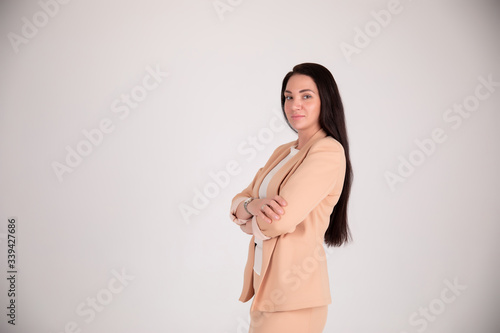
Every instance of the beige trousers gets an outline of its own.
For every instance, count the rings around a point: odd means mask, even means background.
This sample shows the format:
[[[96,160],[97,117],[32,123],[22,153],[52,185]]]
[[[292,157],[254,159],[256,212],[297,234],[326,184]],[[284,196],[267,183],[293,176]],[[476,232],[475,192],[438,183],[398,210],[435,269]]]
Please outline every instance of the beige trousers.
[[[251,319],[249,333],[279,333],[283,332],[290,333],[322,333],[327,320],[328,306],[307,308],[290,311],[264,312],[260,311],[251,311],[250,315]],[[260,285],[261,280],[259,275],[254,272],[254,289],[257,290]]]

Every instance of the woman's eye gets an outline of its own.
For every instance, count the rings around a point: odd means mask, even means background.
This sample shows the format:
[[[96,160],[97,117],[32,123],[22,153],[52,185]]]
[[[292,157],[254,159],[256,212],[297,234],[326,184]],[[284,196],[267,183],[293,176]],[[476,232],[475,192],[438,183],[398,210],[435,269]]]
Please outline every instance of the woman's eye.
[[[304,99],[308,99],[312,97],[311,95],[306,95],[305,94]]]
[[[290,100],[293,98],[290,96],[285,96],[285,100]]]

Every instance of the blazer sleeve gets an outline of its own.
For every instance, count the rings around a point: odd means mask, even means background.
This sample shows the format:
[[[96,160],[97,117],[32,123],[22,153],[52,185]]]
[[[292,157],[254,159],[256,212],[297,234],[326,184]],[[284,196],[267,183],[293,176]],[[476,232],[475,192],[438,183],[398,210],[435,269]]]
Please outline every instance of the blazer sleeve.
[[[293,232],[296,228],[317,205],[330,194],[338,182],[343,182],[345,175],[345,166],[346,162],[343,147],[336,141],[329,138],[317,142],[310,149],[302,162],[282,187],[278,194],[284,198],[287,202],[287,206],[283,207],[285,212],[279,220],[274,220],[270,223],[265,222],[259,217],[256,218],[258,226],[265,236],[271,237],[276,237],[280,235]]]
[[[246,220],[238,219],[236,216],[236,210],[239,204],[248,198],[252,197],[252,190],[258,177],[262,171],[263,169],[264,168],[260,168],[257,172],[253,180],[248,187],[241,192],[236,195],[232,200],[230,210],[230,217],[232,221],[239,225],[245,224],[247,222],[252,219]]]

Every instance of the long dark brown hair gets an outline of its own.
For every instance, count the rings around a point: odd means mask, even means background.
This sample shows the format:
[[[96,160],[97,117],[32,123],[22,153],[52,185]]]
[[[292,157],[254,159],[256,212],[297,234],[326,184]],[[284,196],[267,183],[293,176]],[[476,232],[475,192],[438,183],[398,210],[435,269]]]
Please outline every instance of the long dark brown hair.
[[[296,74],[301,74],[311,77],[314,81],[318,89],[321,105],[319,120],[320,126],[327,134],[335,139],[343,146],[346,160],[346,170],[343,189],[339,199],[330,217],[329,227],[327,229],[324,236],[325,243],[329,246],[340,246],[348,242],[352,239],[348,224],[347,210],[353,175],[349,152],[348,136],[346,128],[343,104],[341,98],[335,79],[329,70],[323,66],[315,63],[303,63],[295,66],[291,72],[287,73],[282,83],[281,96],[281,104],[283,113],[289,126],[296,132],[287,119],[284,106],[285,102],[285,96],[284,94],[289,78]]]

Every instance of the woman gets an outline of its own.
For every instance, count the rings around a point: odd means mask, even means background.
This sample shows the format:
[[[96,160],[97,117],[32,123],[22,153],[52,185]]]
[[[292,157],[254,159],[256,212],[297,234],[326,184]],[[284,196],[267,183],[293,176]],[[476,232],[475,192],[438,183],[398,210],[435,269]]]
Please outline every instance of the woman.
[[[331,73],[322,65],[311,63],[304,63],[294,67],[284,78],[281,91],[281,104],[284,115],[289,125],[298,135],[298,140],[282,145],[276,149],[265,166],[258,171],[252,183],[232,200],[231,218],[246,233],[252,235],[240,301],[245,302],[254,297],[250,312],[251,317],[250,332],[257,333],[297,332],[304,333],[322,332],[326,323],[328,306],[331,302],[326,257],[323,246],[323,241],[329,246],[339,246],[351,240],[347,220],[347,207],[352,179],[352,174],[343,106],[336,83]]]

